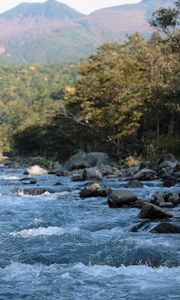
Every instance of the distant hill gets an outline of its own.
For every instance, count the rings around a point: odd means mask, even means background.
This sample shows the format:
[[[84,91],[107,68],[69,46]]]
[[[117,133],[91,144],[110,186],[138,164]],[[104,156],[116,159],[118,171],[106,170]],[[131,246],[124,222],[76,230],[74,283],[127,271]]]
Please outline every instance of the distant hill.
[[[130,34],[138,31],[148,37],[152,31],[148,22],[151,18],[153,12],[159,7],[167,7],[173,5],[174,0],[144,0],[136,4],[122,5],[110,8],[98,10],[87,16],[80,13],[70,7],[55,0],[49,0],[44,3],[23,3],[8,11],[0,15],[0,63],[49,63],[69,61],[76,61],[91,54],[98,46],[105,42],[121,41],[126,34]]]
[[[14,8],[0,15],[0,19],[4,19],[9,20],[19,19],[22,21],[26,19],[27,18],[44,18],[50,20],[71,20],[76,18],[82,16],[82,14],[68,6],[55,0],[48,0],[47,2],[43,3],[24,3],[20,4]]]

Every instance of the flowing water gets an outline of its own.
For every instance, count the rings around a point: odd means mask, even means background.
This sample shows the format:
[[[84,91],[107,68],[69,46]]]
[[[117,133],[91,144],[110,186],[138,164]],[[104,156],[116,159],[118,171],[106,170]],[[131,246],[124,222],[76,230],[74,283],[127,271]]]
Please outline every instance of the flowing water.
[[[29,186],[22,183],[20,179],[24,177],[22,169],[17,170],[0,167],[0,300],[20,299],[31,300],[89,300],[119,300],[123,299],[132,300],[149,300],[180,299],[180,240],[178,234],[155,234],[144,230],[135,233],[130,231],[132,227],[139,223],[139,209],[109,209],[106,198],[92,198],[84,200],[79,199],[79,190],[85,184],[73,182],[68,178],[51,175],[38,178],[38,186],[54,189],[54,193],[47,192],[40,196],[25,196],[22,191],[14,192],[17,188],[22,189]],[[148,198],[157,191],[164,190],[160,181],[149,182],[144,188],[132,190],[139,196]],[[117,188],[121,187],[126,183],[118,180],[105,180],[109,187]],[[172,212],[178,218],[178,208]],[[179,188],[169,190],[179,190]]]

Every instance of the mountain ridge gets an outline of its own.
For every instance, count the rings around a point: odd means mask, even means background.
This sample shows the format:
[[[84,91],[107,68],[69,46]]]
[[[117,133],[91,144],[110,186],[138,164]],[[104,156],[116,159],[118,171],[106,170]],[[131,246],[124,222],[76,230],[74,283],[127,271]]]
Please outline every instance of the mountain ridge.
[[[127,34],[131,34],[138,31],[147,37],[153,32],[148,22],[152,16],[152,12],[161,6],[172,6],[174,0],[144,0],[135,4],[131,4],[121,5],[109,8],[105,8],[96,11],[88,15],[84,15],[80,13],[68,6],[55,0],[49,0],[44,3],[23,3],[8,11],[0,15],[0,63],[52,63],[68,61],[73,62],[92,54],[98,46],[105,42],[120,42]]]

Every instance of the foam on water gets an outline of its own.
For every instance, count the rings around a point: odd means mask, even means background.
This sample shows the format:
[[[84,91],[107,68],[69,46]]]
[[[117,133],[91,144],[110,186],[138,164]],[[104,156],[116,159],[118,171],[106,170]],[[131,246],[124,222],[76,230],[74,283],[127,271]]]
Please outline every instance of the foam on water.
[[[40,236],[47,236],[58,235],[69,234],[74,234],[79,232],[79,228],[76,227],[72,228],[62,228],[54,226],[55,227],[50,226],[46,228],[44,227],[42,227],[30,229],[25,229],[21,231],[17,232],[13,232],[9,234],[15,237],[30,238]]]
[[[49,266],[39,265],[30,265],[18,263],[13,263],[4,269],[0,268],[0,286],[2,289],[2,284],[9,287],[13,285],[13,290],[7,295],[18,295],[17,299],[34,299],[53,300],[57,299],[66,300],[82,300],[87,299],[100,300],[104,299],[109,300],[121,300],[125,299],[132,300],[137,300],[141,299],[152,300],[179,299],[180,288],[178,284],[180,277],[180,268],[170,268],[162,267],[155,269],[145,266],[130,266],[126,267],[122,266],[118,268],[105,265],[99,265],[89,266],[79,263],[70,266],[66,265],[60,265],[54,264]]]

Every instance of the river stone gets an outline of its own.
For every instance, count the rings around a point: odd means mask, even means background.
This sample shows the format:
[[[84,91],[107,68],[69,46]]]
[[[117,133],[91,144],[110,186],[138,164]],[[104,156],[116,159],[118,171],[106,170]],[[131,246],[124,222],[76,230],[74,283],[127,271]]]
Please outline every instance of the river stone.
[[[147,168],[140,170],[139,172],[134,175],[134,179],[142,181],[146,181],[155,179],[156,177],[156,172],[150,169],[145,169]]]
[[[109,207],[114,208],[116,208],[124,206],[131,204],[137,200],[136,194],[135,196],[131,191],[123,190],[115,190],[111,192],[108,197],[108,203]]]
[[[63,165],[64,170],[72,171],[72,170],[89,168],[92,167],[99,167],[103,165],[110,165],[111,163],[112,162],[107,154],[103,152],[94,152],[86,153],[83,151],[81,151],[72,156],[65,162],[64,167]]]
[[[101,196],[99,197],[106,197],[111,191],[110,189],[106,187],[102,187],[101,185],[97,183],[92,183],[94,184],[90,184],[84,187],[80,192],[80,197],[82,198],[97,197]]]
[[[34,166],[33,166],[29,168],[26,169],[24,173],[24,174],[32,176],[36,176],[47,175],[48,173],[49,172],[45,169],[40,167],[41,166],[36,165]]]
[[[26,177],[21,179],[20,180],[21,183],[27,185],[25,184],[29,185],[27,184],[33,184],[31,185],[36,184],[37,184],[37,179],[33,178]]]
[[[176,185],[177,181],[177,179],[173,177],[167,177],[169,178],[165,178],[163,182],[163,186],[166,187],[171,187]]]
[[[24,193],[22,194],[26,195],[36,196],[44,194],[46,191],[46,189],[42,188],[36,188],[32,189],[29,188],[25,189],[18,189],[13,192],[20,193]]]
[[[141,210],[139,216],[142,219],[160,219],[172,217],[173,216],[169,213],[168,213],[159,207],[153,204],[149,203],[148,203],[144,205]]]
[[[84,170],[82,176],[84,180],[88,180],[93,179],[102,180],[103,178],[102,173],[95,167],[93,168],[88,168]]]
[[[131,179],[133,180],[131,180],[127,183],[125,187],[128,188],[143,188],[143,183],[139,182],[141,181],[135,180]]]
[[[162,223],[157,226],[151,230],[151,232],[160,233],[171,233],[175,234],[180,233],[180,226],[169,223],[163,222],[165,223]]]

